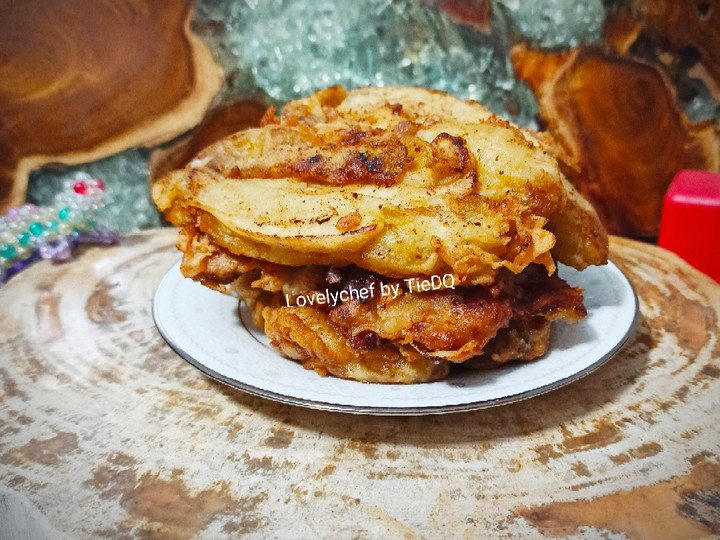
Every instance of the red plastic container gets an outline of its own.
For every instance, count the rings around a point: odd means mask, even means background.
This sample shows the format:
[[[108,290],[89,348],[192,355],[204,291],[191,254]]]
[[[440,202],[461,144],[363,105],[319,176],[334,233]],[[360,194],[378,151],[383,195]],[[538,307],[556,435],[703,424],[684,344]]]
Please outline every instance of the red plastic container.
[[[697,269],[707,274],[720,283],[720,174],[701,171],[685,170],[678,173],[673,180],[664,198],[658,245],[675,253]]]

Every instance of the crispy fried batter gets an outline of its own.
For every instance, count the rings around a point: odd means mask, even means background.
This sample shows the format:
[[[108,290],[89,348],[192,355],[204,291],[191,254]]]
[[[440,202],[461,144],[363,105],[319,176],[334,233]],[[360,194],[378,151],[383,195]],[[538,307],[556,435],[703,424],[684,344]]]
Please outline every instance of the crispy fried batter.
[[[402,345],[397,346],[390,343],[383,343],[366,350],[352,346],[346,335],[335,325],[330,322],[326,314],[316,309],[305,307],[294,307],[281,309],[265,308],[264,313],[266,323],[265,330],[274,348],[289,358],[301,361],[307,369],[312,369],[323,375],[329,373],[338,377],[358,380],[366,382],[397,383],[427,382],[445,377],[449,370],[449,364],[445,361],[426,357],[409,347]]]
[[[607,237],[593,210],[572,188],[539,138],[496,116],[475,102],[462,101],[444,93],[414,88],[363,88],[348,93],[338,86],[286,105],[278,118],[273,109],[264,116],[263,127],[240,132],[203,150],[184,170],[171,173],[154,186],[153,197],[170,222],[183,226],[178,246],[184,253],[182,273],[216,290],[235,293],[251,307],[254,322],[264,329],[274,348],[318,373],[371,382],[423,382],[446,377],[450,365],[479,357],[498,362],[535,359],[548,348],[550,322],[559,318],[573,323],[585,315],[581,292],[554,276],[556,259],[578,268],[607,261]],[[370,298],[297,305],[298,298],[353,289],[374,289]],[[455,289],[442,287],[422,292],[410,291],[406,278],[451,275]],[[382,286],[396,288],[396,295],[379,294]]]
[[[554,271],[554,257],[578,268],[606,262],[608,240],[593,210],[577,194],[535,136],[490,113],[484,106],[439,92],[413,88],[363,88],[347,93],[338,86],[286,105],[280,117],[268,116],[264,127],[242,131],[206,148],[183,170],[168,175],[154,186],[152,196],[171,222],[181,225],[202,220],[199,226],[216,243],[239,255],[295,266],[310,264],[352,264],[384,275],[399,278],[452,272],[463,284],[490,284],[501,267],[518,273],[533,262]],[[583,226],[582,242],[576,240],[574,224]],[[360,216],[349,223],[347,215]]]
[[[574,323],[586,315],[580,290],[569,286],[555,275],[549,277],[542,266],[532,265],[519,275],[504,270],[492,286],[458,287],[411,293],[406,282],[385,277],[354,266],[332,267],[317,265],[290,267],[234,255],[225,249],[212,245],[202,233],[187,225],[179,243],[187,250],[182,267],[184,274],[217,290],[231,290],[250,306],[255,324],[263,328],[273,347],[283,354],[320,373],[372,382],[424,382],[446,376],[451,362],[463,362],[481,354],[496,362],[533,359],[543,355],[548,347],[550,321],[558,319]],[[371,289],[375,292],[366,300],[352,299],[333,306],[328,302],[311,307],[295,305],[298,295],[313,297],[328,290],[334,291]],[[393,286],[397,294],[381,295],[381,285]]]

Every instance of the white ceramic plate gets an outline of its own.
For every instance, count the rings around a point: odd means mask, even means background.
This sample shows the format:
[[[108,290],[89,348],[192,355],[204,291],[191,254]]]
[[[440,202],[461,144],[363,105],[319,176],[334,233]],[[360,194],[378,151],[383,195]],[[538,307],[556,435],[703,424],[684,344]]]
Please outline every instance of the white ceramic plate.
[[[324,410],[383,415],[420,415],[473,410],[513,402],[557,389],[595,370],[615,354],[629,337],[636,322],[638,309],[637,298],[628,280],[614,264],[589,268],[581,272],[561,266],[560,275],[572,285],[584,288],[588,316],[578,324],[553,323],[551,351],[538,361],[500,365],[497,369],[459,372],[442,381],[415,385],[367,384],[330,377],[321,377],[297,363],[282,357],[270,347],[264,334],[252,324],[248,310],[233,297],[220,294],[181,276],[178,262],[164,277],[156,292],[153,309],[156,324],[163,337],[177,353],[208,376],[249,393],[286,403]]]

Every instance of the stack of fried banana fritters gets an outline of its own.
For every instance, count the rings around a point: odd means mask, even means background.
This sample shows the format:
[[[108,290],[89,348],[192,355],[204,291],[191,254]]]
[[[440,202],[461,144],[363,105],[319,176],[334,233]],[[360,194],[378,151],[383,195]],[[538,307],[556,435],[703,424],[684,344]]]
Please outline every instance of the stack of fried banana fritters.
[[[351,91],[335,86],[285,105],[279,116],[270,108],[261,127],[238,132],[206,148],[183,170],[173,172],[153,185],[153,198],[170,222],[182,227],[178,246],[183,252],[182,274],[218,291],[235,293],[251,308],[255,324],[263,328],[275,350],[317,372],[368,382],[417,383],[445,378],[452,364],[480,358],[499,362],[537,359],[548,350],[551,320],[578,321],[586,315],[581,290],[568,285],[556,275],[556,260],[579,269],[607,262],[607,236],[594,211],[564,178],[546,140],[489,112],[484,106],[437,91],[403,87],[363,88]]]

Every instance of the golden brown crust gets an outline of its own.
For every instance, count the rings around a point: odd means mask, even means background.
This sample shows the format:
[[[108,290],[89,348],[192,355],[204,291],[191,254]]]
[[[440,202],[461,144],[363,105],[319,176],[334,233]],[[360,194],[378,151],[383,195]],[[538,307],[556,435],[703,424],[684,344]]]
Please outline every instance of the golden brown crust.
[[[607,237],[593,209],[577,193],[561,173],[544,140],[496,116],[477,103],[459,100],[445,93],[414,88],[364,88],[348,92],[338,86],[287,104],[278,117],[273,109],[263,117],[262,126],[237,133],[203,150],[184,170],[172,173],[154,185],[153,198],[170,221],[183,227],[179,248],[185,252],[182,273],[217,290],[234,293],[249,305],[255,323],[264,329],[274,349],[320,373],[370,382],[415,383],[446,377],[450,364],[484,356],[495,362],[535,359],[548,348],[550,322],[558,318],[574,323],[585,315],[581,291],[570,287],[555,275],[555,257],[578,268],[607,262]],[[412,280],[433,279],[433,287],[413,289]],[[371,291],[368,297],[352,296],[351,291]]]
[[[235,255],[213,244],[198,230],[188,226],[182,232],[179,244],[185,253],[181,268],[185,275],[217,290],[234,292],[250,307],[255,324],[264,329],[273,347],[281,353],[320,373],[370,382],[403,383],[427,382],[447,375],[450,363],[461,363],[480,355],[496,362],[534,359],[543,355],[549,345],[549,323],[557,318],[573,323],[586,315],[580,290],[570,287],[555,275],[549,277],[542,267],[533,265],[519,275],[504,270],[492,286],[452,287],[452,281],[434,281],[435,290],[420,291],[418,281],[393,280],[353,266],[340,268],[316,265],[290,267]],[[340,296],[340,291],[371,291],[367,297]],[[313,299],[312,307],[298,301],[300,296]]]
[[[370,350],[359,350],[351,346],[346,336],[334,325],[328,319],[327,315],[317,309],[301,307],[275,309],[265,308],[263,313],[265,320],[265,331],[273,347],[281,353],[290,358],[301,361],[306,369],[312,369],[322,375],[331,374],[338,377],[368,382],[395,383],[410,383],[427,382],[445,377],[449,370],[449,364],[445,361],[424,356],[407,346],[398,347],[387,343]]]
[[[461,101],[445,93],[415,88],[363,88],[347,92],[337,86],[285,105],[279,117],[265,116],[263,127],[239,132],[204,150],[184,171],[169,174],[153,187],[155,201],[171,222],[182,226],[204,213],[212,239],[234,253],[287,265],[324,264],[353,264],[394,278],[451,272],[463,284],[490,284],[501,267],[518,273],[531,263],[543,264],[550,273],[555,269],[554,255],[578,268],[607,261],[607,239],[594,211],[579,198],[539,139],[473,102]],[[575,224],[581,225],[583,242],[569,242]],[[556,237],[563,238],[556,252]]]

